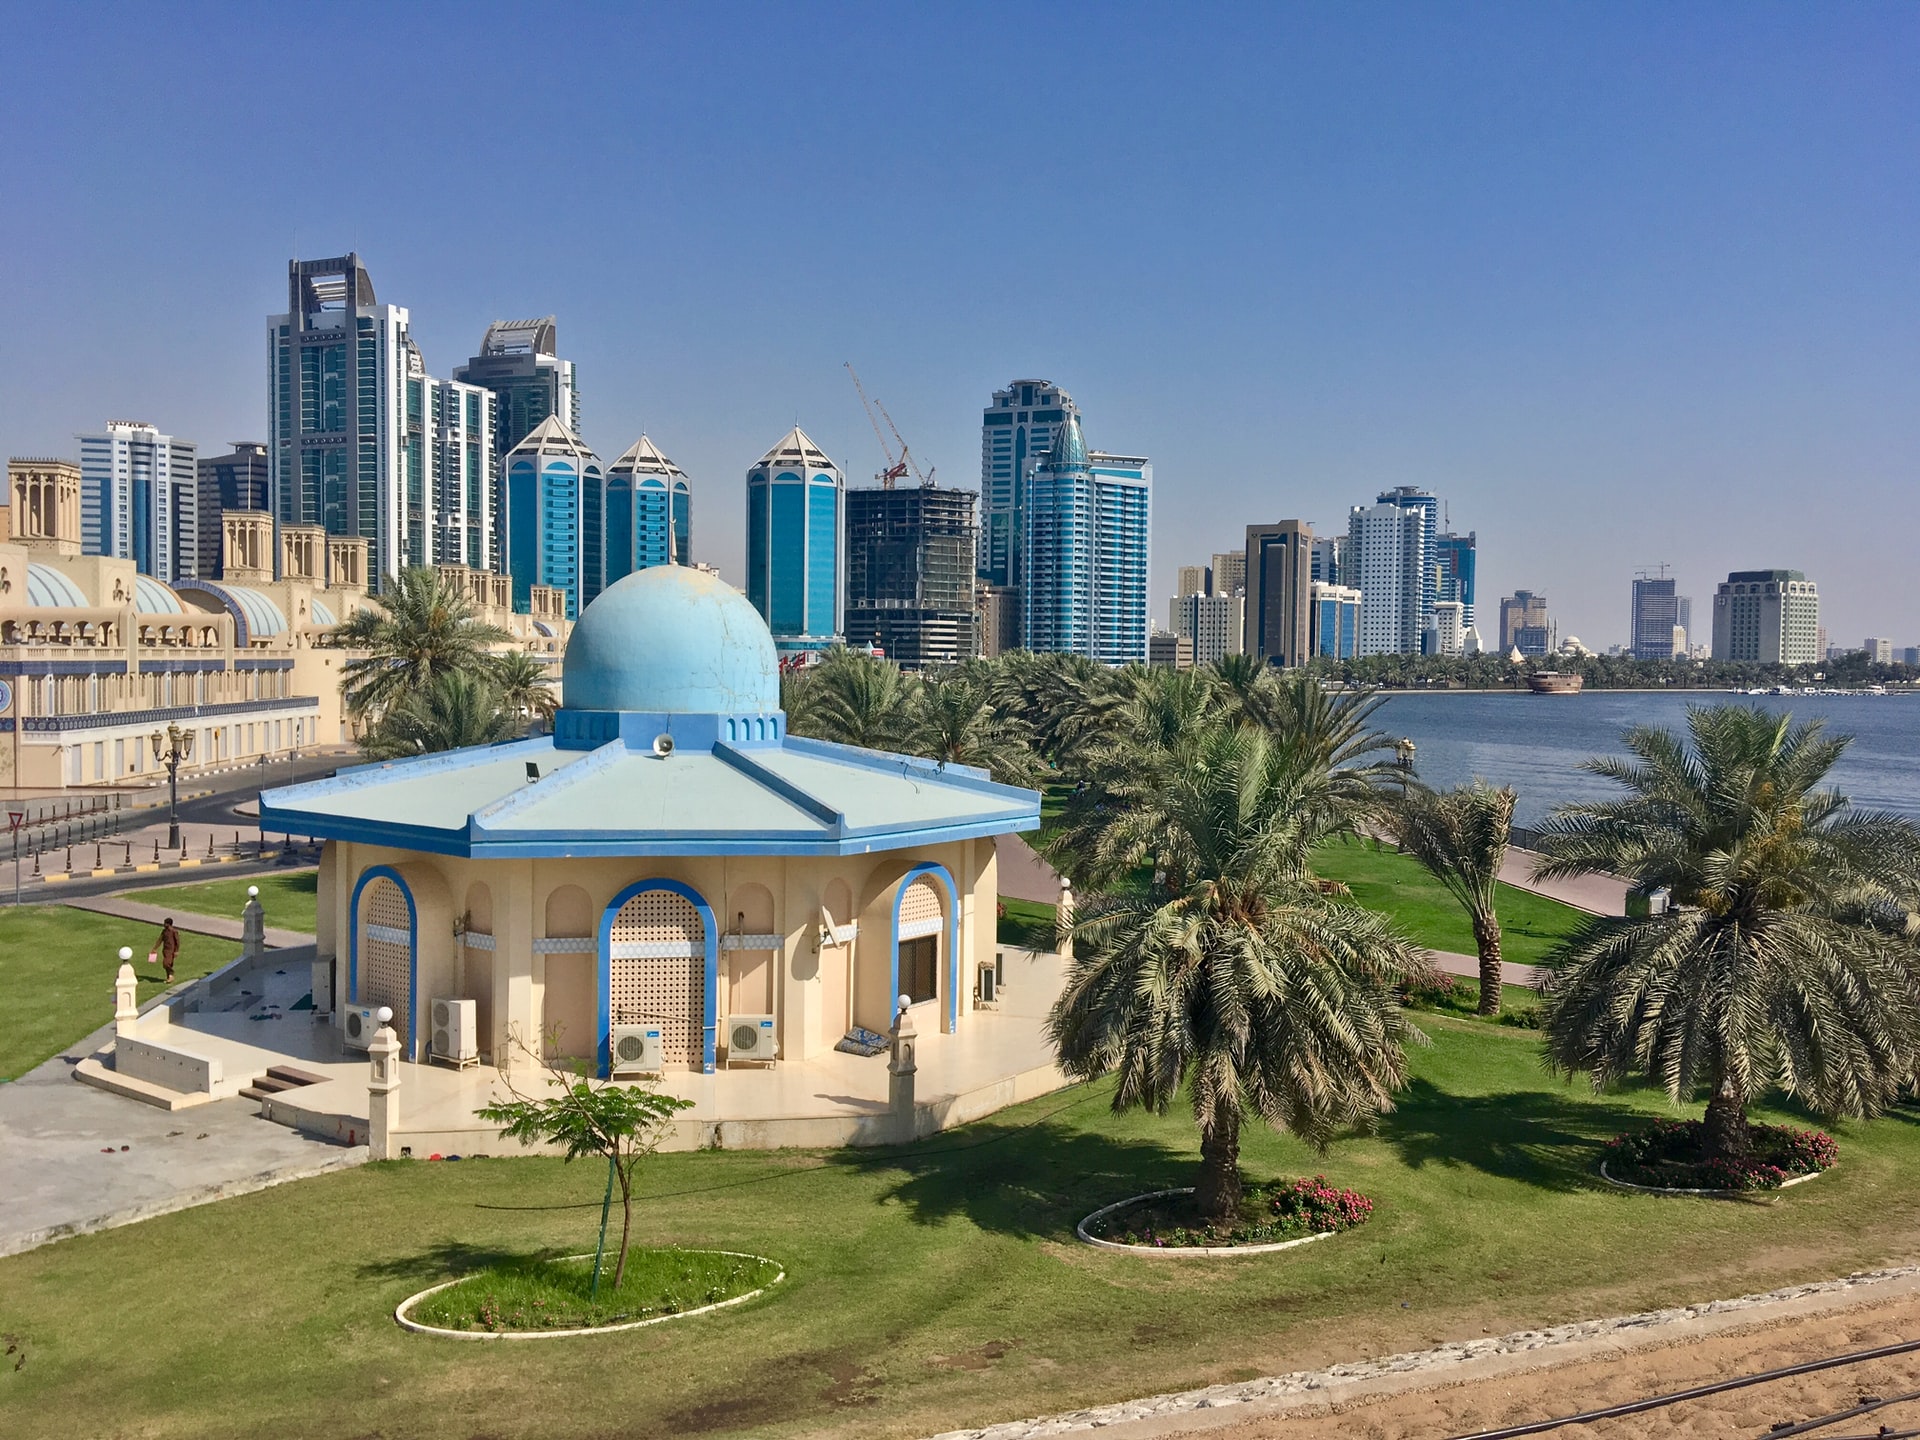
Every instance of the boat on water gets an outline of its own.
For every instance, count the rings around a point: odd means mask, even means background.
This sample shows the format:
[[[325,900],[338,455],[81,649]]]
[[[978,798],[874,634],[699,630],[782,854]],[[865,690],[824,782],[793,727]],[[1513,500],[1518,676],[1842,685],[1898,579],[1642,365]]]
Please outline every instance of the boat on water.
[[[1526,675],[1526,682],[1530,690],[1535,694],[1569,695],[1581,693],[1585,677],[1578,673],[1564,673],[1552,671],[1542,671]]]

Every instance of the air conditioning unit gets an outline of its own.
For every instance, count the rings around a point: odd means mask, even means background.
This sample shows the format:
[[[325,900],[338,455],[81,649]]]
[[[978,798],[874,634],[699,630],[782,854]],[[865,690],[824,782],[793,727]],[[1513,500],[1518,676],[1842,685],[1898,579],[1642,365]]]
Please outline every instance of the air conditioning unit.
[[[615,1076],[626,1074],[660,1074],[663,1069],[663,1048],[662,1029],[659,1025],[614,1024],[610,1033],[610,1073]]]
[[[368,1049],[377,1028],[375,1005],[347,1005],[342,1012],[342,1034],[344,1044],[350,1048],[364,1051]]]
[[[433,1058],[462,1064],[475,1063],[478,1059],[477,1028],[477,1002],[469,998],[446,997],[432,999],[430,1053]]]
[[[999,976],[997,966],[991,963],[981,963],[977,971],[976,1001],[983,1008],[994,1008],[998,1005],[999,985]]]
[[[775,1016],[768,1014],[729,1014],[725,1032],[728,1042],[728,1064],[743,1063],[770,1063],[775,1060],[778,1048],[775,1036]]]

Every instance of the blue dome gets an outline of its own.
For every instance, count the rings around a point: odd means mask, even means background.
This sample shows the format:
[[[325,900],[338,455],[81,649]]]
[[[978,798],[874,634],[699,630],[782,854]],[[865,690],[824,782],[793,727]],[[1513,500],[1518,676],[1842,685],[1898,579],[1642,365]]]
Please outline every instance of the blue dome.
[[[768,626],[744,595],[712,574],[672,564],[648,567],[625,576],[589,603],[571,633],[562,665],[565,709],[685,714],[772,713],[780,709],[778,657]]]

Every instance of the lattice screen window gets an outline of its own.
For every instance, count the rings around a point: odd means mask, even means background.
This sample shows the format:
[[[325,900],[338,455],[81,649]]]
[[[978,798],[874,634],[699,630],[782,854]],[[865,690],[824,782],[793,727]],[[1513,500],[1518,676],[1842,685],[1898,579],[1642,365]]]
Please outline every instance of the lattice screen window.
[[[940,893],[934,880],[923,876],[912,883],[902,896],[899,913],[898,936],[902,940],[940,934],[944,928]]]
[[[705,933],[700,914],[686,898],[667,890],[649,890],[627,901],[615,917],[610,934],[610,995],[613,1021],[624,1023],[658,1023],[662,1026],[663,1064],[704,1062],[705,986]]]
[[[394,1013],[393,1028],[405,1045],[412,1034],[409,998],[412,967],[410,919],[407,901],[399,886],[383,876],[370,882],[362,892],[360,906],[361,929],[357,1003],[391,1008]]]

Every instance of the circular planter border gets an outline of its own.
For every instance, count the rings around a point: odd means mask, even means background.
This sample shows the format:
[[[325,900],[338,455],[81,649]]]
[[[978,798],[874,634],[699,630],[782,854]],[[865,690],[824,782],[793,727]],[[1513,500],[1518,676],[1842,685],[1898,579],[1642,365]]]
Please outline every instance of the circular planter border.
[[[1615,1178],[1608,1172],[1606,1163],[1603,1159],[1599,1165],[1599,1173],[1603,1181],[1617,1188],[1638,1193],[1664,1196],[1744,1199],[1778,1192],[1820,1177],[1825,1171],[1816,1171],[1790,1178],[1771,1190],[1733,1190],[1646,1186]]]
[[[764,1294],[787,1277],[783,1265],[767,1257],[748,1253],[719,1250],[702,1250],[697,1252],[752,1259],[776,1266],[778,1273],[764,1285],[738,1296],[689,1310],[616,1324],[555,1330],[521,1330],[505,1331],[459,1330],[428,1325],[408,1318],[406,1312],[421,1300],[474,1277],[462,1276],[430,1287],[406,1298],[393,1310],[394,1318],[402,1328],[415,1333],[449,1338],[475,1340],[529,1340],[576,1337],[615,1333],[698,1316],[740,1304]],[[586,1254],[555,1257],[561,1260],[578,1260],[591,1258]]]
[[[1318,1232],[1286,1241],[1243,1246],[1165,1247],[1133,1245],[1098,1238],[1090,1233],[1088,1226],[1110,1213],[1147,1200],[1193,1193],[1194,1187],[1181,1187],[1143,1193],[1103,1207],[1088,1215],[1075,1226],[1076,1238],[1090,1246],[1134,1254],[1189,1257],[1218,1257],[1269,1254],[1336,1237],[1340,1231]]]

